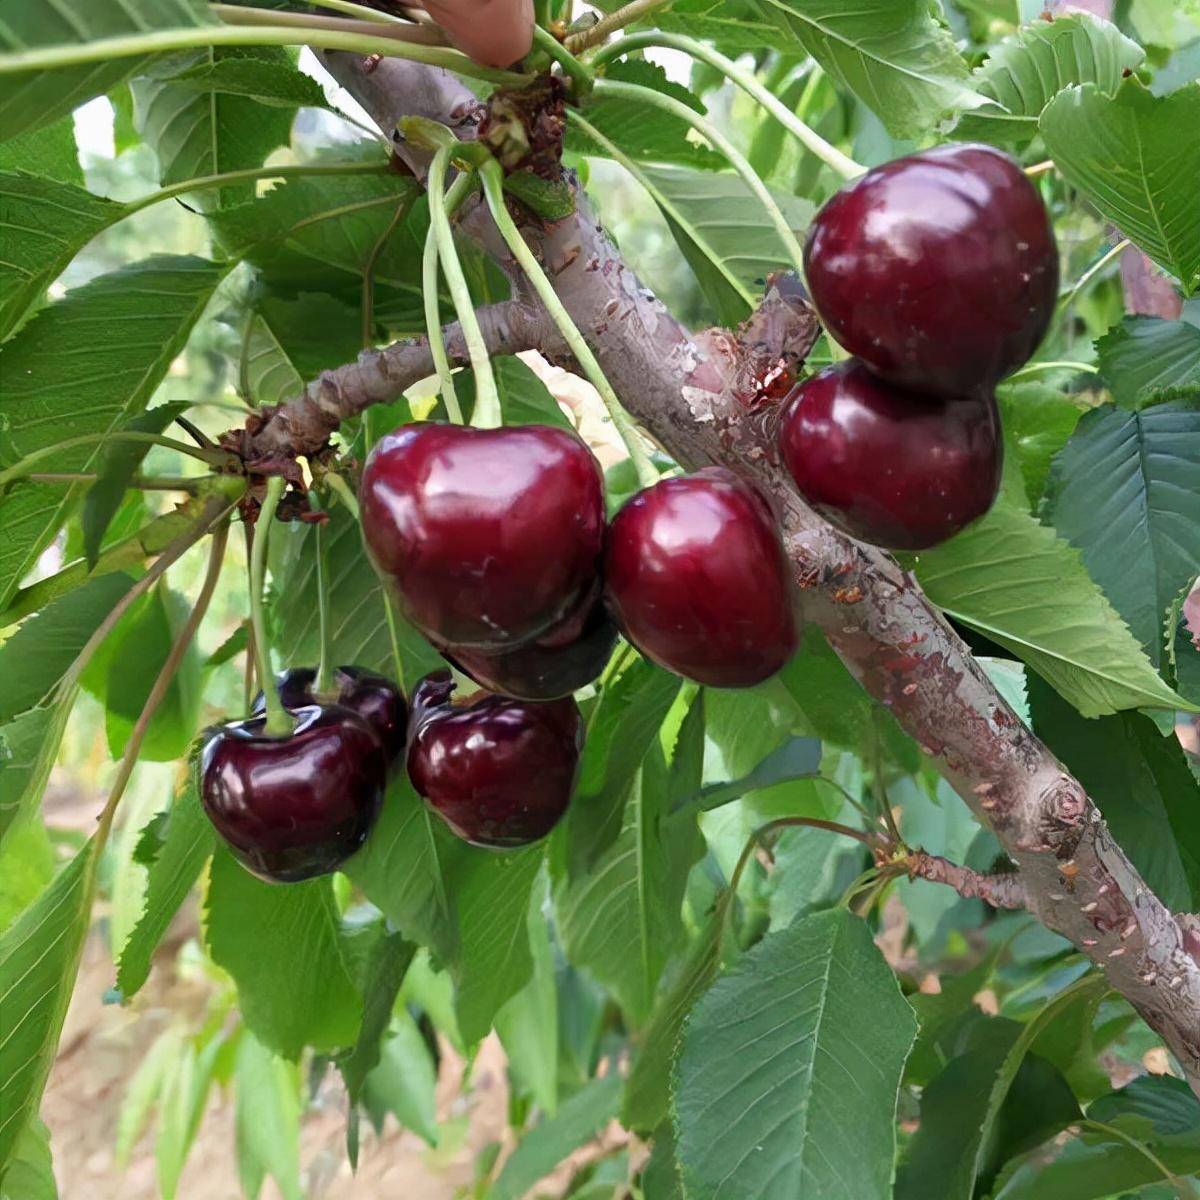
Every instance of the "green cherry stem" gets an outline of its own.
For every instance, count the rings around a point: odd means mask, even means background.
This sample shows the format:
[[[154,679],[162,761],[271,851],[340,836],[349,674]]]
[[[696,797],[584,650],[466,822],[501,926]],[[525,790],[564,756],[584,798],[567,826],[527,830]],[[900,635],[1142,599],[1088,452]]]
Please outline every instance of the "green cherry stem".
[[[644,488],[658,481],[659,476],[645,444],[603,372],[597,359],[554,290],[553,285],[509,214],[503,192],[503,172],[499,163],[493,160],[484,164],[479,171],[488,204],[500,233],[534,288],[585,375],[597,390],[634,464],[639,482]]]
[[[577,58],[547,30],[535,24],[533,31],[533,45],[559,64],[572,82],[575,96],[580,97],[590,91],[594,81],[594,73],[592,69]]]
[[[658,108],[684,121],[704,137],[734,168],[762,205],[775,228],[799,278],[804,278],[803,254],[800,244],[774,197],[746,158],[708,119],[673,97],[643,86],[609,79],[597,79],[594,89],[595,96],[607,95],[634,103]]]
[[[294,730],[294,721],[282,705],[276,686],[266,628],[264,596],[267,554],[271,529],[285,485],[285,480],[280,476],[274,476],[268,481],[266,495],[262,503],[256,527],[250,566],[250,606],[260,685],[264,696],[266,715],[265,732],[268,736],[285,737]]]
[[[454,241],[446,205],[445,180],[454,145],[447,143],[438,147],[431,162],[427,183],[430,208],[431,229],[436,240],[437,256],[451,296],[475,377],[476,400],[471,422],[473,427],[485,429],[499,427],[502,423],[500,403],[491,362]],[[447,388],[453,394],[453,382],[448,381],[448,376],[442,380],[448,411],[450,406]],[[428,323],[430,301],[426,299],[426,314]],[[432,302],[436,310],[436,291]],[[444,345],[441,352],[445,359]]]
[[[328,548],[324,522],[317,522],[315,529],[316,573],[317,585],[320,647],[315,689],[317,696],[326,695],[331,691],[332,675],[332,660],[329,580],[326,553]],[[309,497],[316,509],[315,497]]]
[[[703,43],[685,35],[650,31],[626,36],[600,49],[591,60],[597,67],[621,55],[649,47],[662,47],[680,51],[712,67],[749,95],[773,117],[799,142],[845,180],[852,179],[865,172],[865,167],[846,155],[819,135],[775,96],[750,72],[738,66],[734,61]]]
[[[360,518],[360,510],[358,500],[350,486],[343,477],[333,472],[326,472],[322,480],[333,490],[338,499],[348,510],[357,522]]]

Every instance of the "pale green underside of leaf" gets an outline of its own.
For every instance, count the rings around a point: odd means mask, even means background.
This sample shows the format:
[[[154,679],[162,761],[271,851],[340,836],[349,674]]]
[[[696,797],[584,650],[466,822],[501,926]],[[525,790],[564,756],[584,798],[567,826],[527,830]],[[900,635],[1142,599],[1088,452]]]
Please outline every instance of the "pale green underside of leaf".
[[[1133,77],[1111,99],[1090,83],[1063,91],[1043,110],[1039,128],[1050,152],[1067,182],[1081,190],[1110,221],[1183,285],[1188,295],[1197,286],[1200,262],[1200,138],[1181,135],[1181,131],[1200,129],[1200,82],[1192,83],[1165,97],[1155,97]]]
[[[973,108],[985,102],[985,98],[972,88],[968,69],[949,31],[932,16],[926,0],[868,0],[848,5],[835,0],[758,0],[758,9],[813,56],[827,72],[874,111],[894,137],[909,137],[929,130],[946,111]]]
[[[218,23],[201,0],[49,0],[31,4],[24,0],[0,0],[0,52],[83,44],[100,38],[174,28],[198,27]],[[33,71],[0,76],[0,140],[47,125],[93,97],[101,95],[144,67],[148,59],[132,57],[51,71]]]
[[[1001,498],[989,514],[944,545],[920,556],[916,573],[929,599],[940,608],[1009,649],[1039,673],[1085,716],[1102,716],[1128,707],[1185,707],[1185,702],[1161,679],[1128,628],[1087,573],[1076,550],[1035,519]]]
[[[808,917],[784,931],[768,935],[701,999],[688,1019],[674,1079],[674,1121],[685,1194],[692,1200],[810,1200],[886,1200],[890,1196],[896,1133],[894,1118],[901,1072],[916,1032],[916,1020],[864,922],[842,909]]]
[[[0,466],[75,435],[110,432],[144,408],[229,268],[196,257],[156,256],[95,279],[39,313],[4,348],[5,397],[0,412]],[[79,489],[20,483],[0,499],[0,607],[4,606],[57,531]],[[45,460],[45,471],[85,471],[100,453],[98,444],[75,448]]]
[[[1038,20],[993,47],[986,62],[973,74],[977,90],[995,101],[964,114],[954,129],[954,136],[963,140],[977,139],[1000,143],[1025,141],[1038,133],[1038,118],[1046,104],[1062,89],[1074,84],[1093,83],[1106,95],[1112,95],[1120,85],[1124,71],[1137,67],[1145,57],[1144,50],[1110,23],[1087,13],[1066,13],[1052,21]]]
[[[0,939],[0,1009],[6,1015],[0,1025],[0,1180],[4,1175],[17,1144],[37,1108],[51,1066],[74,983],[83,942],[87,932],[95,882],[96,844],[89,841],[31,906]]]

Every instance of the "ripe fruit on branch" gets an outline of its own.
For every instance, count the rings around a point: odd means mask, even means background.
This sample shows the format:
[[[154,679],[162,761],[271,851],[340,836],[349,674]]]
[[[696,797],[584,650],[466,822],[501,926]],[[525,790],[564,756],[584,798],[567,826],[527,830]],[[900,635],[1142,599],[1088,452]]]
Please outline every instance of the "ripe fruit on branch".
[[[599,465],[585,444],[570,432],[540,425],[482,430],[441,424],[420,423],[399,428],[374,447],[364,470],[360,497],[364,540],[377,569],[390,582],[405,616],[435,643],[495,652],[533,641],[577,609],[594,586],[604,527],[603,483]]]
[[[688,476],[666,479],[634,495],[611,523],[605,553],[605,593],[619,625],[633,644],[662,667],[711,687],[747,687],[762,682],[781,668],[794,652],[796,640],[784,555],[769,507],[753,487],[725,468],[710,467]]]
[[[795,387],[781,417],[780,442],[783,459],[803,497],[829,521],[859,540],[895,550],[921,550],[942,542],[987,511],[997,495],[1001,477],[1003,446],[998,415],[993,398],[946,400],[906,392],[873,376],[860,362],[852,359],[824,370]]]
[[[1059,278],[1057,251],[1049,216],[1034,186],[1010,157],[984,144],[944,145],[889,162],[854,180],[830,199],[813,220],[805,247],[806,273],[815,308],[835,339],[879,375],[913,390],[950,397],[989,395],[996,382],[1028,360],[1044,335],[1055,307]]]
[[[490,691],[526,700],[551,700],[567,696],[595,680],[602,673],[617,640],[617,630],[599,596],[588,598],[578,613],[573,614],[536,641],[511,650],[488,654],[469,649],[445,648],[441,652],[456,668]]]
[[[391,761],[399,757],[406,744],[407,720],[407,706],[404,697],[393,683],[384,677],[357,666],[340,666],[332,672],[332,695],[317,697],[314,693],[317,671],[311,668],[292,668],[276,674],[276,686],[284,707],[292,711],[321,702],[327,702],[353,711],[374,731]],[[252,716],[265,714],[265,702],[261,691],[252,703]]]
[[[296,727],[289,736],[276,737],[265,734],[266,717],[254,717],[214,729],[201,752],[200,797],[211,822],[236,856],[255,875],[272,882],[295,882],[333,871],[363,844],[380,809],[386,784],[388,759],[376,735],[355,712],[335,706],[312,705],[295,709]]]
[[[568,807],[578,769],[583,727],[575,701],[566,698],[542,704],[481,694],[460,705],[451,703],[454,684],[448,671],[431,674],[418,685],[413,695],[407,766],[413,786],[458,837],[478,845],[495,848],[513,848],[532,843],[549,833]]]

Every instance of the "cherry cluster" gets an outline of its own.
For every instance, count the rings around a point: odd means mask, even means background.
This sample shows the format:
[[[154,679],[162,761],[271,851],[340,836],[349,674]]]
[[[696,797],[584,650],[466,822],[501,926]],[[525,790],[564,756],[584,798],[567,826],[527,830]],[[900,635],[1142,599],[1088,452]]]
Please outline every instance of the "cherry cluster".
[[[830,522],[862,541],[897,550],[925,550],[947,539],[989,510],[999,488],[1004,443],[994,394],[995,384],[1027,361],[1046,332],[1058,297],[1058,257],[1050,219],[1035,188],[1012,158],[984,144],[946,145],[889,162],[854,181],[832,197],[814,219],[805,248],[806,277],[815,307],[833,339],[855,356],[807,379],[794,389],[781,419],[781,454],[802,495]]]

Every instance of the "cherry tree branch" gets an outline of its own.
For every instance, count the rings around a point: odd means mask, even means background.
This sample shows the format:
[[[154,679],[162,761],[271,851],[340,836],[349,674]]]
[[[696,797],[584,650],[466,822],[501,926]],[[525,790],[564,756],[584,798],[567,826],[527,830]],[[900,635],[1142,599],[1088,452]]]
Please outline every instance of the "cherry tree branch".
[[[523,230],[625,407],[682,465],[726,464],[753,479],[774,507],[793,572],[797,620],[818,625],[851,672],[921,746],[982,823],[991,827],[1017,868],[1026,906],[1047,926],[1070,940],[1136,1008],[1178,1058],[1193,1089],[1200,1096],[1200,948],[1195,930],[1175,917],[1144,883],[1084,790],[1002,698],[951,626],[926,600],[916,581],[885,554],[841,535],[805,505],[776,457],[773,406],[759,403],[758,379],[782,359],[799,365],[817,337],[818,325],[801,289],[787,277],[775,280],[758,309],[739,331],[689,332],[632,272],[598,223],[583,193],[576,188],[577,212],[569,219]],[[402,391],[419,356],[412,343],[402,343],[367,363],[326,374],[301,401],[274,414],[252,439],[264,451],[297,441],[297,411],[315,407],[327,433],[340,418]],[[443,73],[396,60],[372,66],[348,55],[328,54],[325,63],[386,131],[414,104],[430,116],[430,96],[438,95],[446,124],[473,110],[474,97]],[[463,221],[512,273],[513,265],[489,238],[478,208]],[[539,318],[531,316],[527,331],[535,335]]]
[[[930,854],[922,850],[913,850],[902,863],[911,879],[919,878],[949,886],[964,898],[981,900],[996,909],[1023,909],[1028,906],[1024,888],[1018,872],[985,874],[953,862],[941,856]]]

